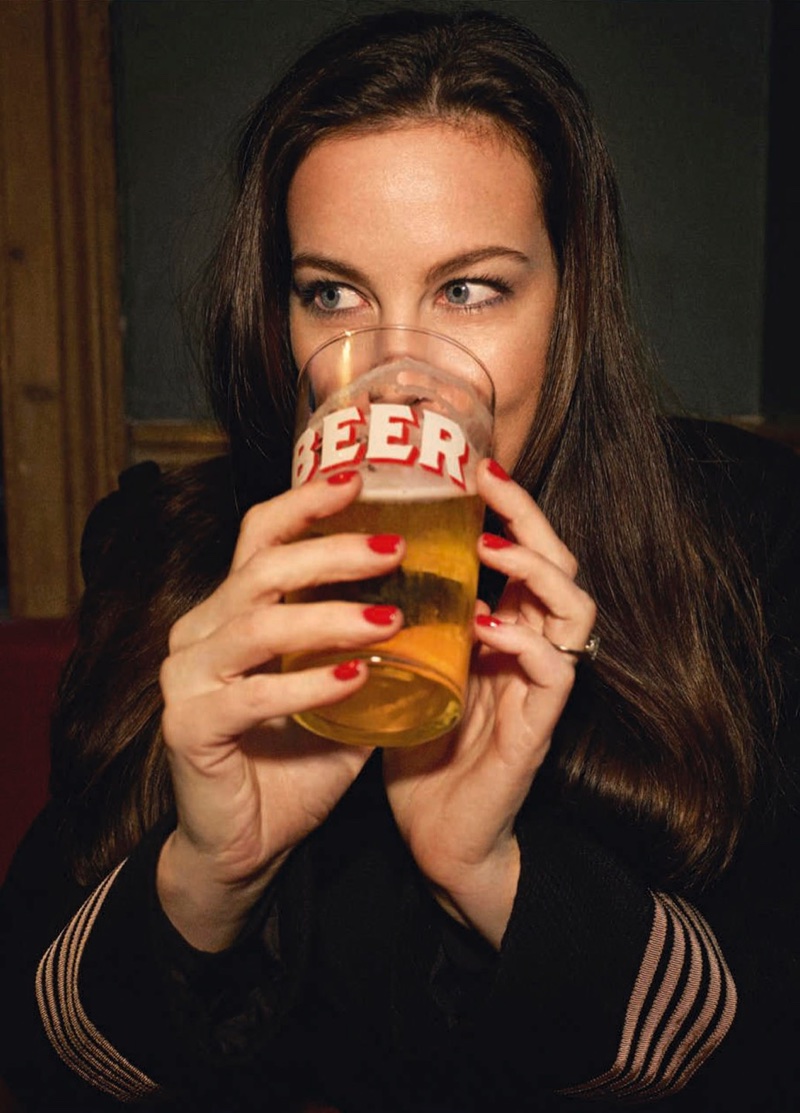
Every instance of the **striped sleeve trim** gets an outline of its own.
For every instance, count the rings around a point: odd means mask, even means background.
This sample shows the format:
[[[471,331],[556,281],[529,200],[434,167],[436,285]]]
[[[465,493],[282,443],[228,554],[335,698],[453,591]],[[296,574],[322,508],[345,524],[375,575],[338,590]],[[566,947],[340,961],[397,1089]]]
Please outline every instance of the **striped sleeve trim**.
[[[123,864],[122,862],[95,890],[44,954],[36,973],[36,993],[39,1010],[47,1037],[62,1061],[86,1082],[122,1102],[135,1102],[152,1096],[160,1089],[157,1084],[132,1064],[104,1038],[88,1018],[79,995],[79,975],[81,959],[97,916]]]
[[[706,921],[694,907],[680,898],[654,892],[654,916],[650,936],[627,1009],[616,1059],[610,1070],[588,1082],[559,1091],[562,1095],[636,1102],[653,1100],[680,1090],[725,1037],[733,1021],[737,1003],[736,987],[716,940]]]

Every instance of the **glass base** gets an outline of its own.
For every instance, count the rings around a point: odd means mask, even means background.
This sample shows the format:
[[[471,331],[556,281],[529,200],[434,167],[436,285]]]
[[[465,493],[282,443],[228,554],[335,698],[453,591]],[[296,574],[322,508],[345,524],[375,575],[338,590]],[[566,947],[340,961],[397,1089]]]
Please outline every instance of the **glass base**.
[[[294,719],[311,732],[346,744],[391,747],[414,746],[437,738],[457,725],[463,712],[462,694],[444,677],[433,670],[392,658],[380,658],[371,653],[363,658],[369,662],[370,676],[364,687],[339,703],[296,714]],[[318,655],[301,663],[295,659],[292,667],[332,666],[355,657],[351,654]]]

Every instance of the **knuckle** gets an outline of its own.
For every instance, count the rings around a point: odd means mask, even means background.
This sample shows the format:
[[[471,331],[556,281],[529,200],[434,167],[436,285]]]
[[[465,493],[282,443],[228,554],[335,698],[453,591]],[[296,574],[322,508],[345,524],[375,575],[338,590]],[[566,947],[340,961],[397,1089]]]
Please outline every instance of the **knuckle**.
[[[275,552],[271,549],[260,548],[256,550],[250,558],[246,566],[247,575],[249,582],[250,590],[257,594],[267,594],[280,589],[276,581]]]
[[[589,622],[593,625],[597,616],[597,606],[593,598],[585,591],[581,589],[581,599],[580,597],[581,606]]]
[[[564,548],[563,565],[566,574],[573,580],[577,577],[579,570],[579,565],[577,560],[570,550]]]
[[[561,691],[568,682],[568,677],[562,660],[552,660],[552,655],[543,656],[536,664],[533,675],[537,688],[551,691]]]
[[[175,670],[175,658],[171,655],[164,659],[161,664],[159,671],[159,682],[162,694],[165,700],[172,687]]]
[[[274,692],[273,678],[268,674],[259,673],[251,676],[244,682],[239,685],[240,689],[238,695],[246,711],[253,713],[266,715],[268,706],[272,699]]]
[[[175,740],[179,737],[180,731],[180,724],[179,717],[174,708],[166,706],[162,714],[161,723],[161,733],[164,743],[168,749],[175,749]]]
[[[251,643],[262,640],[266,629],[268,628],[261,610],[256,608],[246,610],[235,619],[236,636],[246,643]]]
[[[179,618],[172,626],[169,631],[168,638],[168,653],[173,654],[179,650],[185,641],[184,633],[187,623],[187,616],[185,615]]]
[[[577,672],[575,664],[571,664],[564,665],[562,664],[558,670],[558,674],[555,679],[554,687],[567,695],[575,685]]]
[[[555,659],[551,659],[549,666],[549,673],[552,687],[560,689],[568,689],[573,686],[576,674],[576,661],[567,654],[558,653]]]
[[[266,504],[256,504],[245,512],[240,524],[239,533],[239,539],[249,543],[260,533],[264,516],[264,509]]]

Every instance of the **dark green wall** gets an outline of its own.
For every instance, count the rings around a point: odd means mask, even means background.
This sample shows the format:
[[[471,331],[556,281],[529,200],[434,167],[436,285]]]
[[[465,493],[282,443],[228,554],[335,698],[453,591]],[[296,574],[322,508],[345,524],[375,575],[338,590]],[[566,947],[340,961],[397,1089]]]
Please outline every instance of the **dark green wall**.
[[[663,373],[688,409],[712,416],[759,413],[761,404],[765,273],[770,3],[754,0],[515,0],[491,4],[530,24],[564,56],[586,88],[602,122],[620,174],[640,316],[661,361]],[[374,10],[380,3],[292,0],[113,0],[124,270],[128,415],[136,419],[193,416],[203,413],[180,321],[179,301],[212,244],[226,196],[226,169],[237,122],[298,48],[348,11]]]

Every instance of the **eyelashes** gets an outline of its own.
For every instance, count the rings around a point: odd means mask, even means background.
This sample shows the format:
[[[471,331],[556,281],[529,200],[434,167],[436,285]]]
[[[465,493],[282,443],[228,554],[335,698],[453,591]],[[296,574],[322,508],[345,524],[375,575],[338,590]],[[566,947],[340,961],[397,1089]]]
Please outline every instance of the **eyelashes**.
[[[437,304],[444,305],[446,311],[461,313],[477,312],[506,301],[513,296],[513,287],[504,279],[495,275],[484,274],[458,277],[448,280],[435,294]],[[348,284],[326,279],[314,279],[306,282],[293,281],[292,290],[302,306],[314,315],[327,318],[358,311],[368,305],[367,299]],[[475,286],[491,293],[474,301],[467,300],[474,292]],[[349,304],[339,304],[343,301]]]
[[[508,282],[498,276],[486,275],[474,275],[467,277],[463,277],[449,280],[441,289],[440,294],[454,293],[458,290],[466,290],[470,287],[480,287],[492,291],[493,295],[474,302],[447,299],[447,305],[456,310],[471,312],[476,312],[504,301],[511,297],[513,293],[513,288]]]
[[[365,300],[350,287],[345,284],[327,280],[316,279],[305,283],[293,282],[292,287],[293,291],[302,305],[317,316],[328,317],[357,309],[358,305],[339,306],[335,305],[326,305],[322,303],[323,296],[331,293],[341,297],[341,292],[348,292],[363,303]]]

